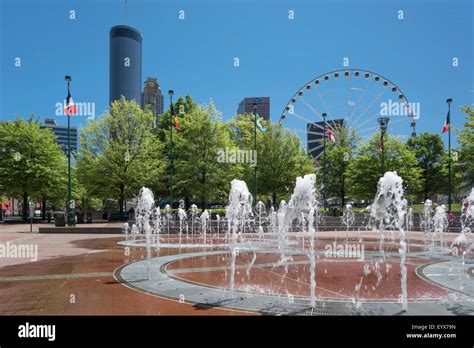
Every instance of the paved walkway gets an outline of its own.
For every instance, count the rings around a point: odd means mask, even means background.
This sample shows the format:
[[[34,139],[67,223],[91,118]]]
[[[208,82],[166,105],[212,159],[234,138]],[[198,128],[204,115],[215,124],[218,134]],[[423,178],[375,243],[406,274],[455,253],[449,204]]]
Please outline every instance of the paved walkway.
[[[354,311],[354,302],[341,299],[354,297],[342,292],[340,299],[335,296],[347,278],[346,291],[353,291],[358,273],[348,272],[346,263],[342,260],[318,266],[318,288],[327,291],[326,298],[332,305],[319,302],[317,308],[308,313],[307,303],[308,283],[304,276],[307,272],[307,260],[296,258],[288,262],[288,283],[280,283],[282,267],[272,270],[274,259],[269,255],[255,262],[255,268],[250,269],[250,277],[255,280],[254,284],[265,287],[271,280],[278,284],[281,298],[264,294],[247,296],[247,291],[240,289],[239,296],[245,298],[240,304],[233,303],[223,296],[229,293],[218,288],[229,284],[225,278],[229,268],[217,259],[226,256],[221,254],[181,255],[178,249],[160,249],[160,258],[152,260],[152,264],[161,265],[154,270],[161,273],[164,268],[168,283],[185,287],[189,293],[182,301],[176,288],[155,288],[152,296],[139,286],[147,286],[146,282],[131,280],[125,285],[116,270],[124,266],[123,271],[144,265],[145,247],[125,247],[117,243],[124,239],[120,236],[97,234],[47,234],[29,233],[29,225],[19,224],[0,224],[0,245],[24,245],[37,247],[38,254],[35,262],[27,257],[0,257],[0,315],[33,315],[44,314],[89,315],[94,314],[115,315],[236,315],[265,313],[310,314],[395,314],[400,307],[399,303],[392,303],[381,306],[370,304],[363,306],[363,313]],[[431,289],[430,294],[456,293],[421,279],[414,270],[431,261],[421,254],[407,260],[409,271],[409,293],[416,294],[413,290],[420,289],[420,295]],[[412,313],[463,314],[466,307],[459,305],[463,299],[447,296],[443,308],[430,302],[418,303]],[[244,285],[251,256],[242,253],[240,257],[247,258],[236,268],[240,274],[235,285],[240,286]],[[349,232],[349,238],[375,238],[372,232]],[[396,268],[398,260],[389,260],[393,267],[392,278],[384,284],[398,284]],[[258,303],[260,296],[271,300],[264,306],[245,306],[241,303]],[[198,297],[208,291],[218,291],[212,299],[204,300]],[[294,298],[292,305],[288,307],[289,299],[285,286],[293,292]],[[320,232],[319,238],[333,238],[333,232]],[[376,278],[371,275],[366,278],[367,284],[376,283]],[[201,253],[209,251],[196,249],[188,251]],[[137,273],[131,272],[128,277],[136,277],[142,270]],[[437,273],[427,267],[428,275]],[[96,225],[120,226],[121,223]],[[413,234],[413,240],[420,238],[420,234]],[[445,236],[447,240],[454,238],[454,234]],[[420,286],[412,286],[413,282],[419,282]],[[259,290],[249,288],[250,293]],[[371,292],[376,294],[382,287]],[[371,293],[370,285],[365,291]],[[200,288],[196,294],[196,283]],[[382,297],[388,294],[381,292]]]
[[[116,245],[122,238],[109,235],[86,235],[82,234],[66,235],[62,234],[48,235],[34,233],[12,232],[12,228],[21,231],[20,225],[11,225],[6,232],[1,225],[0,244],[32,244],[38,247],[38,259],[35,263],[23,258],[0,258],[0,315],[92,315],[96,314],[111,315],[235,315],[235,311],[219,309],[197,308],[190,304],[181,304],[173,300],[151,296],[132,290],[117,282],[113,275],[114,270],[118,267],[141,259],[144,250],[138,248],[130,251],[130,255],[125,255],[123,247]]]

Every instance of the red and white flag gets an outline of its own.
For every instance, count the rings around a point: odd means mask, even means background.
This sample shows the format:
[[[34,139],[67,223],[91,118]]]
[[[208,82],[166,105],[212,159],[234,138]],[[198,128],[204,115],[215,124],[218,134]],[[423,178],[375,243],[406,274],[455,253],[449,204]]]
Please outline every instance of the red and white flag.
[[[325,125],[325,129],[327,136],[328,134],[328,138],[331,142],[335,142],[335,138],[333,134],[328,125]]]
[[[65,104],[64,111],[66,115],[73,115],[77,113],[77,108],[74,103],[70,93],[69,88],[68,89],[68,93]]]
[[[448,111],[447,117],[445,123],[443,127],[442,134],[446,133],[450,128],[450,112]]]
[[[177,116],[173,116],[174,125],[176,130],[179,130],[179,125]]]

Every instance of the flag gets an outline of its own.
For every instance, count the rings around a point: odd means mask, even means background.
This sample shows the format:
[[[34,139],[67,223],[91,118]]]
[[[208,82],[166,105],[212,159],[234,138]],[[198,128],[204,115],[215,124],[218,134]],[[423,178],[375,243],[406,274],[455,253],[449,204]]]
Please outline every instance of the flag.
[[[175,116],[173,117],[175,129],[178,130],[179,130],[179,125],[177,116]]]
[[[68,89],[68,93],[65,104],[64,111],[66,115],[72,115],[77,113],[77,108],[74,103],[69,90],[69,86]]]
[[[328,139],[332,142],[335,142],[335,138],[332,132],[327,124],[326,123],[325,128],[326,134],[328,135]]]
[[[445,123],[443,127],[442,134],[446,133],[450,128],[450,112],[448,111],[447,117]]]
[[[381,152],[383,152],[384,148],[384,142],[382,137],[379,141],[378,147],[378,151]]]
[[[261,122],[258,114],[256,114],[255,117],[255,121],[257,129],[261,132],[264,132],[265,130],[265,129],[262,124]]]

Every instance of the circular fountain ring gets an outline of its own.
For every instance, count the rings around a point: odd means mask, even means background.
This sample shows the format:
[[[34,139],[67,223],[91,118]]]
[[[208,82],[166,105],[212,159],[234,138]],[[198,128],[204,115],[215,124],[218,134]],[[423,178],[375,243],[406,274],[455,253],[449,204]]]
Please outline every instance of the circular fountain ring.
[[[114,277],[122,284],[130,288],[143,293],[193,305],[197,308],[216,308],[276,315],[392,315],[400,313],[400,303],[392,300],[363,300],[360,306],[358,310],[351,300],[331,299],[317,300],[316,308],[310,308],[310,298],[303,296],[294,296],[290,302],[288,296],[280,294],[266,294],[237,291],[233,294],[227,289],[205,284],[200,284],[174,276],[167,269],[167,265],[173,262],[189,258],[223,254],[227,254],[228,250],[224,251],[206,251],[183,254],[170,255],[152,258],[149,263],[150,271],[150,279],[147,279],[147,261],[143,260],[122,266],[115,270]],[[458,301],[456,309],[451,308],[449,303],[444,302],[437,299],[409,300],[409,314],[422,314],[429,310],[447,315],[452,314],[456,311],[470,314],[474,314],[474,302],[462,300]],[[267,249],[268,254],[275,252]]]

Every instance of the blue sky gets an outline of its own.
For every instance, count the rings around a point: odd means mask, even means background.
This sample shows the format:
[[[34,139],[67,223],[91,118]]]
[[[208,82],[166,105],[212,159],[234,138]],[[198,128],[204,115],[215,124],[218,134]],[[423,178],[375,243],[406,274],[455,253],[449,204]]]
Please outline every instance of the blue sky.
[[[473,104],[473,6],[470,0],[424,0],[318,1],[206,0],[177,1],[128,0],[128,24],[141,31],[143,38],[143,81],[149,76],[156,76],[164,92],[173,88],[177,95],[190,94],[198,103],[206,103],[211,98],[226,120],[236,112],[238,102],[245,96],[270,96],[272,120],[277,121],[285,105],[298,88],[311,79],[326,72],[343,68],[343,57],[349,57],[349,67],[374,71],[387,77],[401,87],[409,99],[421,103],[422,114],[418,124],[418,131],[440,132],[446,115],[446,97],[453,97],[452,125],[461,126],[464,117],[458,110],[460,106]],[[8,120],[34,113],[42,118],[54,117],[55,104],[65,98],[64,74],[73,76],[72,92],[75,102],[95,102],[97,116],[106,110],[108,101],[109,30],[111,26],[124,23],[123,1],[107,0],[44,0],[0,0],[1,81],[0,86],[0,120]],[[86,124],[85,116],[73,119],[73,125]],[[233,67],[234,56],[240,58],[240,68]],[[69,20],[69,10],[76,11],[76,20]],[[185,21],[178,18],[178,10],[185,10]],[[397,19],[397,10],[404,10],[404,20]],[[452,67],[452,57],[458,57],[459,67]],[[15,57],[21,57],[21,68],[15,67]],[[288,10],[295,12],[294,20],[288,20]],[[64,117],[55,117],[60,125],[67,122]]]

